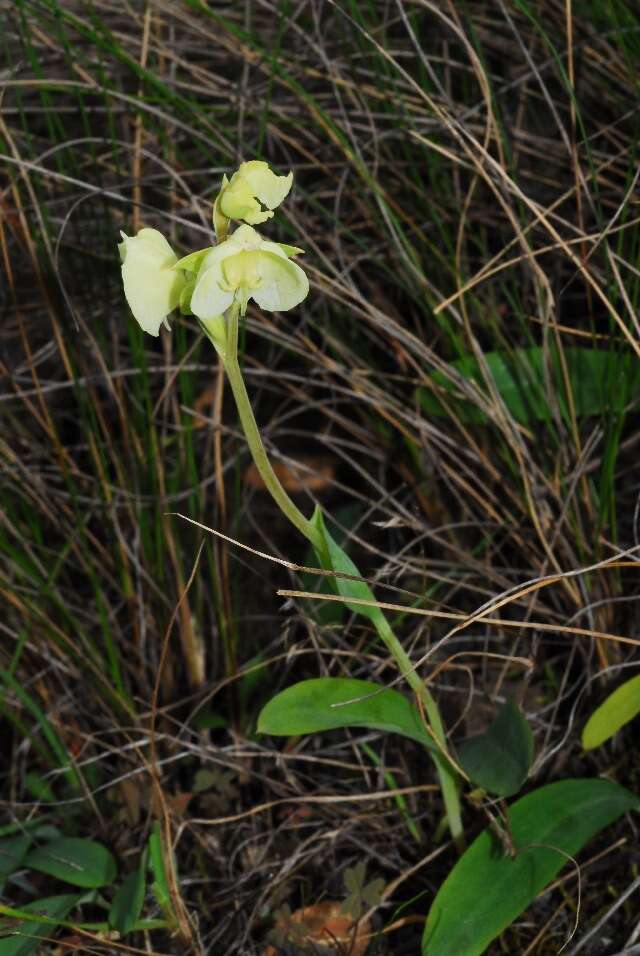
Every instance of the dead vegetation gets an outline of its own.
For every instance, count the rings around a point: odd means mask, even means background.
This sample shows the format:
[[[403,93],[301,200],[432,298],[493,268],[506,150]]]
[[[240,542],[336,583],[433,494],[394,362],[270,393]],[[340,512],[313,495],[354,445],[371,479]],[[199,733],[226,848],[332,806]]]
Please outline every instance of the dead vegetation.
[[[208,245],[212,201],[223,173],[255,155],[296,174],[296,192],[279,218],[281,239],[302,245],[313,292],[297,313],[247,318],[244,364],[256,415],[301,507],[327,506],[382,601],[421,610],[398,616],[399,632],[438,698],[454,741],[485,725],[499,700],[516,695],[536,734],[535,781],[604,774],[638,790],[633,731],[587,758],[578,731],[612,680],[637,663],[638,442],[635,380],[613,375],[608,386],[619,399],[583,415],[569,355],[576,345],[639,356],[637,168],[640,22],[632,4],[616,2],[306,2],[201,3],[20,0],[6,8],[0,125],[3,158],[0,222],[4,322],[0,350],[1,521],[3,808],[6,824],[41,815],[65,830],[115,846],[124,868],[141,853],[152,820],[160,818],[175,850],[178,936],[142,935],[116,949],[94,937],[82,951],[263,953],[278,911],[344,896],[343,873],[360,860],[386,887],[375,909],[373,953],[417,953],[423,915],[455,856],[433,840],[441,812],[432,775],[416,746],[353,731],[284,742],[254,736],[255,716],[268,695],[298,677],[332,673],[392,682],[396,674],[364,621],[319,602],[275,593],[321,589],[323,584],[212,537],[170,513],[180,512],[262,552],[304,566],[313,559],[272,510],[251,470],[219,369],[191,321],[183,318],[157,343],[133,329],[122,297],[115,243],[120,228],[161,227],[178,250]],[[627,890],[639,861],[629,820],[581,857],[582,903],[572,953],[632,953],[640,931]],[[573,930],[577,874],[568,867],[559,881],[490,953],[555,954]],[[486,357],[536,347],[547,357],[524,421],[500,392]],[[72,760],[82,788],[70,790],[61,767]],[[478,365],[475,381],[454,364],[466,355]],[[482,814],[468,807],[470,833],[485,826]],[[423,398],[439,395],[439,415]]]

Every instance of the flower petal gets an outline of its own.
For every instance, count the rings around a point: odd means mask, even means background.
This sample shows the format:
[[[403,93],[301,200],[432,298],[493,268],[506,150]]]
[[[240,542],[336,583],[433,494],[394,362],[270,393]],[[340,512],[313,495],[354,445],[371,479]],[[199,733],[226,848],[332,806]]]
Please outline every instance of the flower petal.
[[[243,250],[244,246],[235,240],[235,236],[231,236],[223,242],[211,248],[200,264],[199,272],[201,273],[207,270],[213,266],[220,263],[229,256],[234,255]]]
[[[230,238],[241,248],[245,250],[252,250],[260,248],[264,242],[261,235],[257,230],[253,229],[251,225],[241,225],[235,230]]]
[[[228,177],[224,174],[222,180],[221,188],[215,200],[213,210],[213,220],[214,230],[217,242],[220,243],[226,239],[229,226],[229,218],[220,210],[220,200],[224,191],[229,184]]]
[[[167,241],[157,229],[144,228],[134,237],[123,236],[123,242],[119,247],[122,263],[122,273],[125,295],[134,316],[144,331],[156,337],[159,333],[159,329],[168,314],[178,305],[185,282],[184,272],[172,269],[178,258]]]
[[[288,257],[284,249],[282,249],[281,244],[271,241],[266,240],[261,242],[260,249],[263,251],[271,253],[281,258],[287,259]]]
[[[237,173],[250,185],[253,195],[259,199],[261,203],[271,210],[275,209],[283,201],[290,191],[293,181],[292,171],[286,176],[279,176],[272,172],[266,162],[254,160],[241,164]]]
[[[252,296],[260,308],[269,311],[286,311],[298,305],[307,296],[309,289],[308,278],[302,269],[294,263],[271,252],[261,250],[259,258],[259,271],[262,281],[259,287],[252,291]]]
[[[256,225],[266,221],[273,216],[272,210],[282,202],[292,188],[293,176],[291,172],[286,176],[279,176],[272,172],[266,162],[255,160],[242,163],[227,183],[223,178],[223,185],[214,205],[214,223],[217,234],[219,222],[222,236],[226,235],[226,220],[231,219],[242,220],[251,225]]]
[[[228,186],[221,192],[219,200],[219,210],[230,219],[243,220],[251,224],[259,224],[272,217],[273,213],[269,210],[262,211],[260,204],[254,197],[253,190],[247,181],[236,173],[232,178]]]
[[[222,270],[226,285],[233,290],[240,289],[252,290],[261,284],[262,278],[260,267],[260,260],[263,253],[259,250],[243,250],[225,259],[222,265]]]
[[[165,317],[177,307],[185,281],[183,273],[169,269],[157,270],[150,274],[125,262],[122,269],[125,296],[135,318],[143,330],[152,335],[157,336]]]
[[[123,241],[119,246],[123,263],[128,259],[141,257],[149,265],[153,264],[157,268],[169,267],[177,261],[177,256],[164,236],[156,229],[145,227],[140,230],[135,237],[129,237],[122,233]]]
[[[220,286],[225,284],[221,262],[217,261],[209,267],[204,267],[199,274],[195,289],[192,296],[190,306],[193,313],[201,319],[208,320],[226,311],[234,300],[234,291],[226,291]]]

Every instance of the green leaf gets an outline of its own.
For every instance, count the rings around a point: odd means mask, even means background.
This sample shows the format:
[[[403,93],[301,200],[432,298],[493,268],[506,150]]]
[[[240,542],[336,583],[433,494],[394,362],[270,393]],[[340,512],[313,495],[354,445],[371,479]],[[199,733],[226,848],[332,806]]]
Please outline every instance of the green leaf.
[[[551,412],[548,396],[551,389],[564,415],[568,415],[565,379],[559,352],[553,346],[546,357],[541,347],[514,350],[510,355],[503,351],[487,352],[484,358],[497,390],[512,416],[522,424],[548,418]],[[570,347],[562,350],[576,416],[599,414],[610,409],[621,410],[629,399],[640,397],[640,366],[635,356],[628,353],[617,353],[599,349]],[[438,398],[439,391],[464,422],[487,422],[487,417],[468,399],[459,397],[459,390],[442,372],[436,371],[430,377],[436,389],[421,387],[417,393],[423,411],[437,417],[450,415]],[[453,362],[451,366],[459,375],[475,384],[487,396],[487,384],[476,357],[470,355]]]
[[[201,768],[195,774],[191,789],[194,794],[198,794],[203,793],[216,786],[219,778],[219,768],[213,769]]]
[[[113,900],[109,914],[109,924],[121,934],[126,934],[133,930],[140,916],[144,902],[146,886],[145,870],[147,865],[145,852],[139,867],[127,876],[117,891]]]
[[[576,779],[558,782],[539,789],[518,800],[508,811],[509,827],[517,853],[514,859],[502,852],[491,829],[485,830],[473,843],[455,865],[439,890],[429,912],[422,943],[422,956],[480,956],[489,944],[527,908],[544,888],[581,848],[597,833],[627,811],[640,808],[640,798],[614,783],[603,779]]]
[[[367,907],[376,906],[380,903],[385,886],[384,879],[378,878],[366,883],[366,866],[364,862],[360,862],[353,867],[347,869],[344,875],[344,882],[347,896],[340,908],[340,914],[349,915],[355,920],[359,920]]]
[[[513,795],[521,788],[527,777],[533,757],[534,746],[532,733],[528,724],[515,702],[508,700],[500,709],[495,719],[486,732],[464,742],[459,749],[459,760],[462,767],[472,781],[490,793],[505,797]]]
[[[41,802],[54,802],[56,798],[53,790],[49,783],[39,774],[29,771],[25,776],[25,786],[29,793],[37,800]]]
[[[364,680],[327,677],[302,681],[284,690],[269,701],[261,711],[258,721],[258,732],[281,736],[291,736],[346,727],[360,726],[400,734],[424,745],[433,751],[437,750],[432,738],[426,729],[417,710],[408,699],[398,692]]]
[[[100,844],[92,841],[78,838],[59,838],[33,850],[25,858],[24,865],[32,869],[42,872],[76,886],[87,888],[96,888],[112,883],[116,875],[116,865],[112,856],[106,848]]]
[[[364,508],[357,502],[341,506],[331,514],[335,524],[337,540],[333,539],[339,548],[348,541],[351,531],[362,518]],[[342,602],[326,601],[321,600],[312,603],[311,612],[318,624],[325,626],[341,625],[346,609]],[[334,582],[328,582],[327,578],[305,572],[300,575],[302,589],[309,591],[321,592],[327,590],[327,586],[337,594],[337,589]],[[314,566],[322,563],[322,559],[317,549],[310,545],[304,558],[303,564]],[[312,522],[323,534],[326,530],[326,526],[318,528],[319,517],[314,514]]]
[[[25,856],[33,840],[32,836],[27,834],[0,841],[0,886],[8,876],[20,867]]]
[[[582,737],[583,747],[588,750],[599,746],[611,737],[626,724],[640,714],[640,674],[628,680],[611,693],[599,707],[592,713],[583,730]]]
[[[7,836],[12,836],[23,835],[28,832],[49,826],[49,824],[45,822],[48,818],[44,815],[34,818],[28,821],[16,822],[0,827],[0,838]]]
[[[160,824],[156,821],[149,839],[149,865],[154,878],[151,888],[156,901],[166,915],[172,914],[171,897],[165,868]]]
[[[205,708],[198,712],[193,720],[192,725],[196,730],[208,730],[224,728],[228,727],[228,720],[220,714],[208,708]]]
[[[44,737],[48,743],[60,767],[65,768],[65,777],[74,785],[78,785],[79,779],[75,769],[68,769],[70,762],[67,752],[63,744],[46,715],[31,695],[24,690],[19,681],[17,681],[9,671],[0,669],[0,678],[12,691],[26,710],[34,717]]]
[[[16,922],[13,935],[0,939],[0,956],[28,956],[40,946],[42,937],[51,937],[55,931],[56,922],[38,922],[35,914],[41,915],[55,921],[64,919],[82,897],[76,894],[67,894],[39,899],[20,908],[20,913],[34,913],[34,922]]]
[[[357,577],[361,577],[360,573],[354,563],[346,553],[334,540],[327,529],[320,509],[317,505],[310,522],[322,536],[323,542],[322,550],[316,548],[316,553],[321,566],[325,569]],[[362,581],[352,581],[337,577],[329,579],[332,587],[337,593],[346,599],[355,598],[359,600],[375,600],[375,596],[367,584]],[[381,610],[375,607],[352,604],[347,599],[344,604],[351,610],[368,618],[374,622],[383,616]]]

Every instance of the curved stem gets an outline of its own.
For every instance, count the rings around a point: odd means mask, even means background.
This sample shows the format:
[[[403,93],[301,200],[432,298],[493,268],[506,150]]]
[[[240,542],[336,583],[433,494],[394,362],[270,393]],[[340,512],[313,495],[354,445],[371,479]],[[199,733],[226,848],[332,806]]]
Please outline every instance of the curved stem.
[[[205,323],[201,323],[222,359],[235,400],[240,421],[255,465],[267,489],[283,513],[308,540],[320,555],[326,554],[326,545],[322,534],[302,513],[287,494],[274,471],[265,450],[252,409],[237,356],[239,308],[235,303],[229,311],[224,327],[208,329]],[[379,636],[394,659],[399,670],[424,706],[431,730],[442,754],[431,754],[436,764],[450,833],[458,849],[463,849],[464,843],[457,773],[447,758],[445,733],[437,703],[414,669],[411,661],[382,613],[373,620]]]
[[[319,533],[305,517],[286,492],[274,471],[265,450],[256,422],[237,357],[238,309],[232,309],[228,318],[227,349],[223,361],[236,404],[239,417],[255,465],[267,489],[284,514],[291,522],[309,541],[315,548],[321,544]]]

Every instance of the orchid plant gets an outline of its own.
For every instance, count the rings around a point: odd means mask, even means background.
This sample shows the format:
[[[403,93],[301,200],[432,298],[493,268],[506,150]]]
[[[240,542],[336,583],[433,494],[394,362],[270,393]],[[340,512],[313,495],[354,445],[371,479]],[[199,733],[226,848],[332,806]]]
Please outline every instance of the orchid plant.
[[[212,210],[216,244],[179,258],[159,231],[143,227],[134,238],[123,234],[120,250],[125,295],[135,318],[145,332],[158,337],[161,325],[170,330],[169,317],[178,307],[182,315],[193,315],[219,355],[228,378],[251,454],[265,485],[282,512],[312,545],[322,568],[329,573],[332,584],[348,609],[368,617],[415,695],[418,710],[396,692],[368,682],[335,678],[301,682],[270,701],[260,718],[259,729],[269,733],[294,734],[323,729],[330,726],[370,726],[405,734],[424,743],[437,768],[450,834],[460,848],[463,840],[459,793],[461,778],[448,750],[444,728],[436,702],[410,660],[353,562],[328,532],[320,509],[307,519],[282,486],[268,458],[251,407],[238,358],[238,327],[251,299],[264,311],[287,311],[299,305],[310,292],[306,274],[294,260],[304,250],[266,239],[254,227],[268,221],[292,189],[293,175],[277,176],[265,162],[255,160],[242,163],[230,179],[225,176]]]

